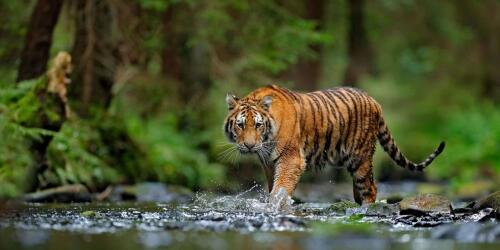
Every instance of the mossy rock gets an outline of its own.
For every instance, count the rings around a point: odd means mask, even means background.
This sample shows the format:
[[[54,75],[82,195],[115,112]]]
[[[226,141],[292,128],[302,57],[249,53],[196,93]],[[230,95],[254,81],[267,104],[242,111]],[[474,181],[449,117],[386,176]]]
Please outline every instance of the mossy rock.
[[[440,195],[430,194],[420,194],[418,195],[404,198],[399,204],[400,214],[411,214],[418,215],[432,213],[451,213],[452,209],[451,205],[451,201],[446,197]]]
[[[478,210],[486,208],[492,208],[496,210],[496,211],[500,211],[500,191],[497,191],[493,193],[476,201],[473,207],[474,210]]]
[[[328,213],[345,214],[347,210],[352,208],[356,208],[360,207],[360,205],[352,201],[348,200],[344,200],[339,202],[334,203],[327,208],[326,211]]]
[[[79,214],[82,216],[92,218],[99,217],[99,215],[96,211],[88,210],[86,211],[84,211]]]
[[[366,215],[371,216],[391,216],[399,213],[399,206],[396,204],[390,204],[379,202],[374,202],[376,203],[369,204],[366,213]]]

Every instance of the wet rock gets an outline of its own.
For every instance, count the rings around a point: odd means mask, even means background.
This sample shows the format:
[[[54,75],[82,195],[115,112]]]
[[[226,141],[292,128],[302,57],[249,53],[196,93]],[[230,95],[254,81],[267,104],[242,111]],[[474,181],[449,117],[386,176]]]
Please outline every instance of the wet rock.
[[[67,185],[54,188],[50,188],[32,193],[25,194],[22,199],[27,202],[59,202],[63,203],[76,202],[91,202],[91,195],[86,187],[80,184],[76,184],[74,185]]]
[[[367,205],[366,215],[371,216],[383,216],[388,217],[394,215],[399,214],[399,206],[396,204],[389,204],[380,202],[377,202]]]
[[[500,224],[492,223],[488,224],[474,223],[466,223],[467,224],[444,225],[446,226],[438,227],[436,230],[432,231],[431,237],[437,239],[450,239],[455,240],[461,242],[496,242],[500,241]]]
[[[413,215],[409,214],[406,214],[395,217],[392,223],[395,224],[401,223],[407,225],[415,227],[434,227],[443,224],[452,223],[455,219],[452,214],[422,214],[418,216]]]
[[[83,211],[80,215],[82,215],[82,216],[91,218],[98,217],[99,215],[96,211],[88,210],[87,211]]]
[[[403,197],[399,195],[394,195],[387,197],[386,200],[388,204],[395,204],[401,201],[402,199],[403,201]]]
[[[126,201],[132,201],[136,200],[136,190],[134,186],[128,185],[119,185],[117,186],[112,188],[110,194],[107,198],[108,200],[113,202]]]
[[[491,208],[497,211],[500,211],[500,191],[497,191],[487,196],[482,198],[474,203],[473,206],[473,210],[477,211],[478,210],[486,208]]]
[[[487,208],[480,210],[477,214],[477,216],[480,218],[476,221],[481,222],[487,222],[492,221],[496,219],[500,219],[500,218],[498,215],[498,211],[491,208]]]
[[[331,205],[326,209],[326,213],[331,214],[331,213],[340,214],[346,214],[346,212],[350,209],[360,208],[359,204],[349,200],[344,200],[339,202],[334,203]]]
[[[451,201],[447,198],[443,196],[432,194],[423,194],[404,198],[399,204],[400,213],[403,214],[421,215],[431,213],[441,213],[448,214],[452,212],[451,205]]]

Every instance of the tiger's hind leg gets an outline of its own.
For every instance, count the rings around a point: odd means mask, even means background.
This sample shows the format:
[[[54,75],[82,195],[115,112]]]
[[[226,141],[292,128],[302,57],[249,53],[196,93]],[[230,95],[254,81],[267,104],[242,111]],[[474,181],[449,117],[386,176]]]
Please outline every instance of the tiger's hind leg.
[[[375,202],[377,193],[377,188],[373,179],[373,168],[371,159],[364,161],[360,164],[350,169],[351,174],[353,179],[353,188],[354,198],[357,203],[361,205]]]

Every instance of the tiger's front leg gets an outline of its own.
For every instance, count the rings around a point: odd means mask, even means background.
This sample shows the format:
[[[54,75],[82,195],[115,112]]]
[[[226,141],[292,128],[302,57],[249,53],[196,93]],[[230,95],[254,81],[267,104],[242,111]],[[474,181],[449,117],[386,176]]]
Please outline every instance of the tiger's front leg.
[[[278,161],[275,168],[275,173],[273,185],[270,198],[271,198],[271,202],[276,199],[278,194],[284,190],[289,197],[291,197],[294,191],[299,180],[305,169],[305,161],[301,156],[300,152],[297,148],[296,150],[289,150],[286,152],[282,152],[281,156]]]

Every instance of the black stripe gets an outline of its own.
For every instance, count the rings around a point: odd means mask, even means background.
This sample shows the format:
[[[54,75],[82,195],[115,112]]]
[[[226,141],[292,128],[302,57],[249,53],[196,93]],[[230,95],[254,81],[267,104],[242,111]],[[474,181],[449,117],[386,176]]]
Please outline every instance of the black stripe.
[[[386,146],[389,142],[390,141],[390,137],[386,137],[386,138],[381,140],[380,138],[379,140],[380,142],[383,147],[385,148]]]
[[[313,100],[313,102],[316,106],[318,110],[319,114],[319,115],[321,126],[323,125],[323,111],[322,107],[315,94],[313,94],[309,97]]]
[[[291,92],[286,89],[279,87],[273,86],[273,89],[280,94],[286,98],[284,99],[293,99],[292,95],[289,93]]]
[[[367,196],[371,194],[372,192],[368,189],[369,190],[365,190],[362,192],[362,196]]]
[[[409,170],[414,171],[416,166],[414,165],[416,164],[411,163],[406,166]]]
[[[343,95],[341,95],[339,91],[334,91],[336,92],[331,93],[335,96],[344,104],[348,112],[348,116],[351,117],[352,116],[352,112]],[[346,125],[345,120],[344,121],[344,128],[343,132],[341,136],[342,140],[342,143],[345,143],[346,137],[348,137],[349,131],[350,133],[351,121],[352,119],[349,118],[349,119]]]
[[[338,154],[340,150],[340,145],[342,142],[342,135],[344,134],[345,126],[345,122],[343,116],[339,111],[340,110],[337,104],[337,102],[334,95],[331,91],[326,91],[325,94],[329,97],[330,103],[332,106],[332,112],[334,115],[338,125],[339,136],[336,140],[334,148],[336,153]],[[334,152],[332,149],[332,159],[335,158],[333,154]]]
[[[346,95],[350,97],[354,108],[355,117],[354,115],[355,121],[353,127],[354,128],[352,140],[350,143],[351,144],[349,150],[347,151],[352,152],[354,149],[355,151],[355,147],[357,144],[357,136],[359,133],[359,129],[360,123],[359,118],[358,103],[359,101],[356,95],[350,92],[348,88],[347,88],[345,92],[346,92]]]

